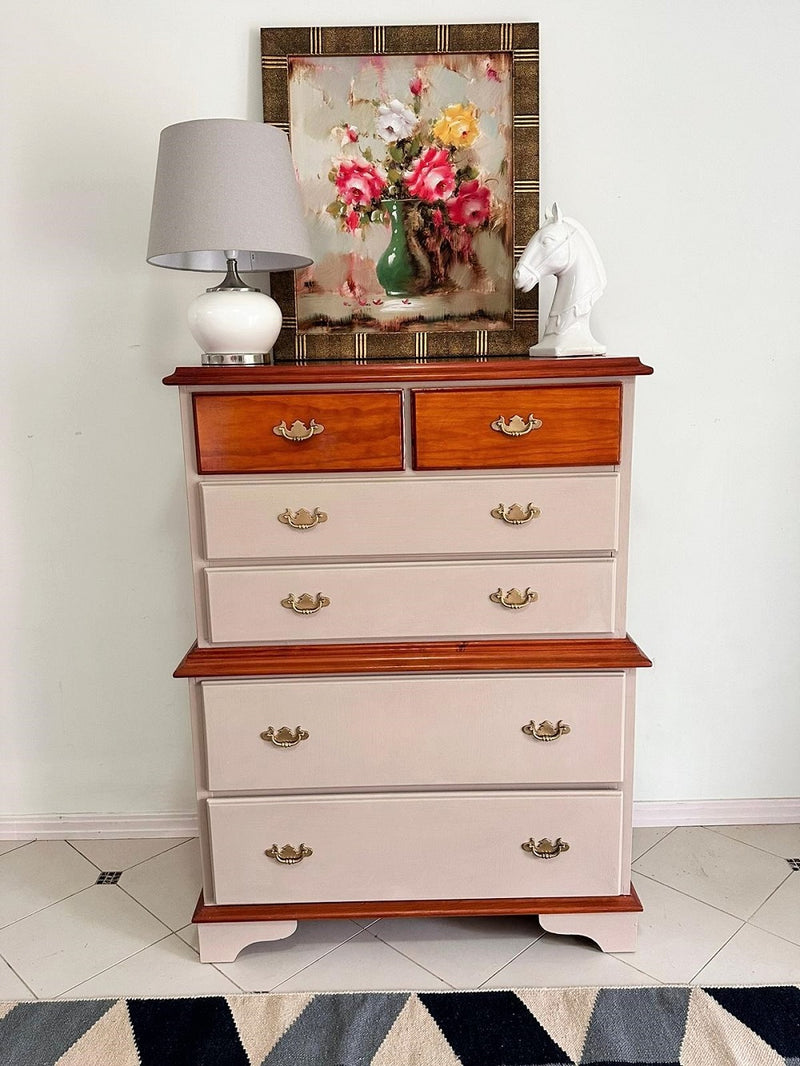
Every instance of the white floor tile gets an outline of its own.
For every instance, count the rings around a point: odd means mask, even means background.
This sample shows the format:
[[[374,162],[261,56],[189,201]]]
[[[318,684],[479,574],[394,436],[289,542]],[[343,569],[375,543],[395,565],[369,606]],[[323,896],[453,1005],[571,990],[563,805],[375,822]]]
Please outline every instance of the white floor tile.
[[[750,924],[773,933],[800,946],[800,872],[794,872],[755,913],[750,920]]]
[[[201,888],[201,874],[199,840],[193,839],[188,842],[150,859],[124,872],[119,883],[125,890],[174,931],[187,925],[191,920]]]
[[[168,935],[167,928],[116,886],[93,886],[22,920],[0,931],[0,953],[39,997],[59,996],[68,989]]]
[[[249,992],[268,991],[358,934],[362,928],[348,920],[299,921],[295,934],[283,940],[250,945],[242,951],[234,962],[216,964],[219,969],[242,989]],[[182,929],[181,936],[196,946],[196,931],[193,935]]]
[[[789,874],[789,868],[785,861],[726,836],[701,827],[679,827],[659,842],[633,864],[634,870],[742,919],[748,919]]]
[[[618,956],[624,961],[664,983],[688,983],[697,972],[742,926],[741,920],[641,875],[633,879],[645,911],[639,917],[639,931],[636,951]]]
[[[385,919],[369,929],[371,933],[456,988],[476,988],[543,934],[535,916],[525,917],[481,917],[459,918]]]
[[[740,841],[783,858],[800,857],[800,824],[776,824],[772,825],[716,826],[707,827],[713,831]]]
[[[724,984],[800,984],[800,946],[788,942],[767,932],[746,924],[731,940],[696,976],[695,982],[703,985]]]
[[[602,952],[593,942],[581,937],[546,934],[484,983],[482,988],[545,987],[612,985],[658,985],[658,981],[617,957]],[[625,957],[633,959],[633,954]]]
[[[15,849],[0,857],[0,927],[6,926],[94,884],[97,877],[97,869],[62,840],[35,841],[27,846]]]
[[[31,840],[0,840],[0,855],[6,854],[6,853],[34,842]]]
[[[276,990],[281,992],[298,991],[322,992],[327,991],[367,991],[448,989],[448,985],[389,946],[371,935],[369,931],[362,931],[355,937],[279,985]]]
[[[641,827],[643,828],[633,828],[632,855],[633,860],[637,859],[657,843],[673,831],[673,827]]]
[[[4,960],[0,959],[0,1000],[22,1000],[35,998],[32,991],[14,972]]]
[[[71,840],[70,844],[101,871],[124,871],[146,860],[163,853],[185,842],[188,838],[124,838],[112,839]]]
[[[66,994],[69,998],[90,997],[169,997],[211,995],[228,995],[238,993],[240,989],[213,966],[200,963],[198,954],[176,935],[172,935],[90,979],[69,990]]]

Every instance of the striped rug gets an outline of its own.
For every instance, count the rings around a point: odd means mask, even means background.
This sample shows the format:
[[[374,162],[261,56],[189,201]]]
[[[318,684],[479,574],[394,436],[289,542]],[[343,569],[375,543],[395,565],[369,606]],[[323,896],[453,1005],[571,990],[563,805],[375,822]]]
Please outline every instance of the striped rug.
[[[459,1066],[544,1066],[646,1064],[662,1066],[800,1066],[800,989],[796,986],[724,987],[661,986],[637,988],[574,988],[463,992],[378,992],[323,994],[265,994],[199,998],[30,1001],[0,1003],[0,1063],[4,1066]]]

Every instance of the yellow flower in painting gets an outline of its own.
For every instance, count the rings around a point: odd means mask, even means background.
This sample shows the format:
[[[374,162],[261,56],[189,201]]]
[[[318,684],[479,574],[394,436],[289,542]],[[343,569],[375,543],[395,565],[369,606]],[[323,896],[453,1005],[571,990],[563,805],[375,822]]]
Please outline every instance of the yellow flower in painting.
[[[471,104],[467,105],[456,104],[446,107],[441,116],[434,124],[432,130],[433,134],[442,144],[457,147],[467,147],[473,144],[479,133],[479,128],[475,106]]]

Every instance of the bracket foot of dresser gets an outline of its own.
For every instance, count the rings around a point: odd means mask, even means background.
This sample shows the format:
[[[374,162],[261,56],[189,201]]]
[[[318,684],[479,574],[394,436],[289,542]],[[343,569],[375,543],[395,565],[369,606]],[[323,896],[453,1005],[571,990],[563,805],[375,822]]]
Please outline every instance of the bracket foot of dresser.
[[[560,913],[555,914],[540,915],[539,920],[541,926],[546,932],[564,935],[578,935],[587,937],[595,942],[604,953],[635,952],[637,943],[638,913]]]
[[[297,921],[265,921],[261,922],[224,922],[197,925],[200,957],[201,962],[208,963],[233,962],[244,948],[252,944],[284,939],[292,935],[297,929]]]

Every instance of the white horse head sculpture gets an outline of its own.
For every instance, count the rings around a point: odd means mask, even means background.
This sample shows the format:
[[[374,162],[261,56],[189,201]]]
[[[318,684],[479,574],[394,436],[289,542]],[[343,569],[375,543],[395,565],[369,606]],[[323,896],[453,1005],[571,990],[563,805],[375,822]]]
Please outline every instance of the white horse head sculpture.
[[[589,326],[590,310],[606,287],[606,274],[593,240],[579,222],[562,214],[555,202],[545,214],[545,223],[532,237],[519,260],[513,276],[515,286],[527,292],[545,276],[554,275],[557,279],[555,293],[542,340],[530,349],[531,356],[548,357],[602,355],[607,350],[593,338]]]

